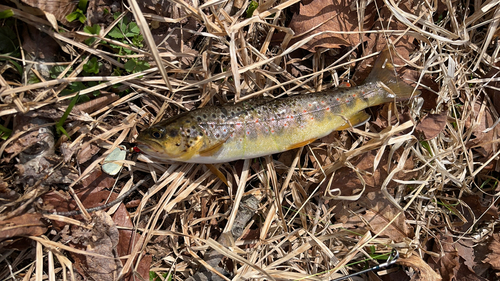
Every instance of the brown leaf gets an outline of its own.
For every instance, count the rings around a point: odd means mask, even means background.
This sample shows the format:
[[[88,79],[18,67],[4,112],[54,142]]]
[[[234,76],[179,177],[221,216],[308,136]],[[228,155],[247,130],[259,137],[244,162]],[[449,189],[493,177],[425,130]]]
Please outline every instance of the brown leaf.
[[[496,270],[500,270],[500,234],[496,233],[494,234],[493,234],[490,240],[490,245],[489,243],[488,248],[491,252],[486,257],[483,261],[483,262],[488,263]]]
[[[0,242],[6,239],[10,239],[14,237],[23,236],[39,236],[43,234],[47,231],[47,226],[41,221],[42,215],[35,213],[28,213],[6,220],[0,221]]]
[[[308,36],[324,31],[358,31],[358,16],[356,10],[351,9],[351,1],[335,0],[326,1],[318,0],[302,1],[300,5],[300,10],[298,14],[294,14],[289,26],[299,37],[292,39],[291,44],[301,40]],[[325,48],[337,48],[343,45],[351,46],[360,43],[360,36],[357,34],[339,34],[327,33],[313,38],[300,48],[314,52],[316,48],[324,47]],[[365,12],[363,26],[365,30],[369,29],[373,24],[375,11],[373,3]]]
[[[439,114],[429,114],[424,117],[417,125],[415,129],[415,132],[420,140],[430,140],[436,137],[439,133],[443,131],[446,125],[447,119],[447,111],[444,111]]]
[[[100,151],[100,148],[97,146],[93,144],[91,144],[84,147],[78,152],[77,156],[77,160],[79,164],[82,164],[88,161],[89,160],[96,154]]]
[[[474,217],[469,212],[465,211],[463,213],[468,222],[462,226],[462,231],[467,231],[474,223],[477,224],[481,222],[486,222],[493,221],[497,220],[499,216],[498,209],[495,205],[491,205],[487,198],[483,198],[477,195],[474,194],[462,196],[461,200],[472,210]],[[479,221],[475,220],[479,219]]]
[[[118,230],[111,218],[106,212],[98,211],[92,214],[92,229],[88,230],[80,227],[73,227],[70,238],[74,248],[84,249],[88,252],[94,253],[109,257],[110,258],[104,258],[87,255],[82,255],[71,252],[70,253],[75,262],[75,268],[84,276],[88,276],[95,280],[114,280],[121,268],[121,264],[116,253],[116,247],[118,243],[119,235]]]
[[[23,2],[33,7],[37,8],[46,13],[53,14],[57,20],[64,24],[70,23],[66,20],[66,16],[76,10],[79,0],[56,0],[58,1],[50,0],[20,0]]]
[[[438,234],[437,237],[439,240],[439,244],[437,241],[434,245],[433,251],[440,254],[440,257],[430,257],[428,262],[430,266],[434,267],[434,269],[440,272],[441,277],[445,280],[453,280],[457,275],[458,270],[460,265],[459,260],[458,253],[455,248],[453,242],[454,242],[452,236],[447,234]]]
[[[141,235],[132,230],[120,229],[119,232],[119,241],[117,247],[117,252],[120,257],[126,256],[132,253],[133,248],[137,242],[137,241],[141,241]],[[119,208],[116,211],[113,216],[113,220],[116,225],[120,227],[133,228],[134,226],[132,222],[128,212],[123,204],[120,204]],[[147,280],[149,275],[149,271],[152,260],[152,255],[144,255],[140,261],[138,267],[136,271],[145,279]],[[137,279],[131,272],[125,276],[125,280],[135,280]]]
[[[351,216],[345,224],[347,226],[364,227],[364,222],[368,223],[368,225],[374,233],[378,233],[383,237],[387,237],[394,241],[399,242],[403,241],[406,238],[413,238],[413,231],[410,225],[406,223],[406,218],[404,214],[401,214],[396,218],[399,211],[390,201],[386,199],[382,193],[380,191],[376,192],[368,192],[352,205],[360,206],[368,210],[362,215],[363,221],[360,221],[357,216]]]
[[[482,113],[480,115],[483,102],[483,99],[479,98],[476,102],[473,109],[473,114],[466,120],[465,125],[466,129],[470,129],[473,125],[472,132],[473,136],[466,144],[466,148],[472,148],[479,158],[475,158],[475,162],[479,163],[483,163],[493,156],[499,148],[498,142],[491,142],[500,136],[500,127],[498,124],[489,131],[485,131],[491,128],[495,123],[496,119],[493,114],[491,105],[487,102]],[[494,160],[487,166],[482,170],[492,170],[495,166],[497,160]]]
[[[364,153],[352,160],[351,162],[357,169],[361,171],[364,180],[368,188],[373,188],[373,190],[378,190],[388,175],[390,171],[388,171],[388,151],[384,152],[377,169],[373,171],[374,160],[377,153],[377,151],[370,151],[365,153]],[[363,187],[355,171],[347,167],[345,167],[336,171],[332,184],[334,186],[341,189],[343,195],[353,195],[353,190],[360,189]],[[417,172],[405,173],[401,171],[394,176],[394,179],[404,180],[408,180],[415,177]],[[404,170],[411,170],[414,166],[414,161],[410,158],[408,158],[404,166]],[[391,168],[392,169],[397,165],[393,162],[397,161],[402,150],[399,150],[394,153]],[[388,186],[389,189],[397,185],[397,182],[391,181]]]
[[[473,272],[475,271],[474,268],[476,266],[474,250],[474,243],[470,240],[466,239],[462,239],[455,243],[455,247],[457,250],[458,255],[464,260],[463,264],[467,266],[470,271]]]
[[[415,270],[420,272],[420,278],[414,280],[427,281],[437,281],[442,280],[441,276],[437,273],[424,261],[419,257],[415,255],[405,258],[401,258],[397,260],[397,264],[410,267],[414,269]]]

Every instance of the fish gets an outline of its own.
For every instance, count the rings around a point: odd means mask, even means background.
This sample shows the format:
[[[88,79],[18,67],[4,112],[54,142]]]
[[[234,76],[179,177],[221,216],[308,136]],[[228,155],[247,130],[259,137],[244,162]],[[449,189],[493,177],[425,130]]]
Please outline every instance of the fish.
[[[193,163],[208,164],[224,163],[242,159],[248,159],[277,153],[304,146],[337,130],[343,130],[366,123],[370,117],[363,109],[389,102],[405,100],[421,92],[396,78],[394,66],[391,62],[391,51],[385,49],[378,57],[370,74],[361,85],[349,88],[341,88],[269,100],[255,99],[234,104],[215,106],[207,106],[168,118],[142,131],[136,139],[137,146],[142,152],[158,159]]]

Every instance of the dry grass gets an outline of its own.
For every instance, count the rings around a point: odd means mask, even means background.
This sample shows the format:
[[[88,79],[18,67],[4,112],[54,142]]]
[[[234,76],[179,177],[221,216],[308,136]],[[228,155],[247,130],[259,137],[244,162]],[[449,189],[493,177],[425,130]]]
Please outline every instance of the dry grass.
[[[6,160],[3,169],[3,182],[21,196],[16,201],[5,200],[0,215],[4,220],[28,212],[41,212],[40,196],[53,187],[42,182],[64,166],[79,172],[68,190],[82,210],[84,205],[74,191],[103,164],[104,159],[119,145],[133,143],[138,131],[166,117],[207,105],[237,102],[253,98],[274,97],[332,88],[353,74],[352,67],[375,55],[360,56],[367,44],[350,46],[348,53],[332,57],[328,50],[319,48],[315,54],[300,49],[319,35],[362,34],[391,38],[383,44],[398,46],[410,35],[414,49],[404,63],[417,74],[411,82],[426,93],[407,102],[383,106],[372,112],[374,119],[364,127],[336,133],[305,147],[278,155],[224,164],[219,167],[230,183],[226,186],[202,165],[152,161],[136,153],[130,153],[115,183],[124,192],[148,173],[155,179],[130,198],[140,200],[128,211],[133,225],[119,227],[143,234],[134,241],[129,255],[122,257],[118,276],[136,269],[143,257],[153,254],[150,271],[170,274],[172,280],[184,280],[196,272],[201,264],[214,269],[202,259],[212,249],[224,256],[222,264],[235,280],[327,280],[362,270],[365,264],[351,264],[362,260],[373,266],[379,262],[372,256],[390,253],[393,248],[399,251],[407,273],[419,271],[422,279],[437,280],[438,273],[446,280],[445,273],[429,268],[429,256],[437,260],[447,254],[447,247],[429,246],[466,241],[479,246],[496,234],[499,157],[497,129],[499,115],[496,106],[498,89],[500,1],[475,1],[466,7],[466,1],[444,1],[438,5],[446,8],[438,14],[430,2],[419,1],[412,13],[389,0],[377,2],[377,12],[387,6],[394,21],[404,28],[376,30],[304,32],[299,39],[287,25],[297,0],[263,2],[251,18],[245,18],[248,2],[234,3],[236,12],[223,8],[230,3],[223,1],[200,2],[198,6],[183,0],[166,2],[163,13],[154,14],[131,0],[129,9],[102,31],[90,47],[81,41],[90,35],[82,32],[55,32],[48,21],[17,9],[0,5],[0,10],[12,9],[18,22],[35,27],[58,41],[71,55],[71,61],[60,62],[66,69],[58,78],[29,84],[9,80],[5,66],[0,77],[0,113],[6,126],[19,114],[50,108],[61,113],[76,94],[60,95],[70,82],[101,82],[80,91],[79,96],[90,94],[97,90],[110,91],[112,85],[126,86],[131,91],[98,104],[87,111],[73,111],[67,131],[72,139],[62,136],[56,145],[74,152],[45,171],[43,179],[25,186],[16,184],[15,156],[5,151],[27,132],[19,129],[1,144],[0,153]],[[1,250],[2,280],[78,280],[73,258],[68,258],[68,252],[106,259],[110,257],[64,245],[64,235],[54,231],[28,238],[32,246],[19,251],[6,247]],[[108,66],[123,68],[122,56],[98,46],[104,40],[134,51],[133,57],[148,60],[152,68],[132,74],[82,77],[81,73],[91,54]],[[245,194],[253,194],[260,199],[259,209],[244,231],[243,237],[231,246],[216,241],[221,234],[232,230],[239,204]],[[132,14],[144,38],[144,49],[105,37],[125,14]],[[445,114],[445,124],[432,139],[423,141],[416,128],[426,114]],[[54,222],[86,229],[92,228],[93,213],[87,213],[78,219],[44,214],[52,230]],[[92,145],[100,147],[101,151],[85,164],[78,165],[76,152]],[[473,206],[465,198],[478,198],[480,204]],[[55,125],[47,123],[33,127],[31,131]],[[154,29],[155,24],[171,28]],[[177,42],[183,52],[172,47]]]

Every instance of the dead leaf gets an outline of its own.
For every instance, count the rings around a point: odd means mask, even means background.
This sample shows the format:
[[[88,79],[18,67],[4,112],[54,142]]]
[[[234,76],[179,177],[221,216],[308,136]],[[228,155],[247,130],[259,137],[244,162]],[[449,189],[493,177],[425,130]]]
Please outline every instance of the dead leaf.
[[[472,148],[479,157],[475,159],[475,163],[483,163],[487,161],[498,151],[499,147],[498,142],[491,142],[500,136],[500,125],[493,126],[496,120],[493,115],[491,105],[487,103],[484,108],[482,116],[480,115],[483,99],[481,98],[475,102],[472,115],[466,120],[465,125],[466,129],[470,129],[473,125],[472,132],[473,137],[466,144],[466,148]],[[497,160],[494,160],[482,170],[493,170],[496,165]]]
[[[442,280],[441,276],[437,273],[424,261],[419,257],[415,255],[412,255],[406,258],[404,257],[397,260],[397,264],[410,267],[414,269],[415,270],[420,272],[420,278],[414,280],[427,281],[438,281]]]
[[[28,213],[6,220],[0,221],[0,241],[7,239],[11,239],[15,237],[24,236],[39,236],[43,234],[47,231],[47,227],[41,220],[42,217],[41,214],[33,213]]]
[[[500,234],[498,233],[494,233],[491,238],[489,243],[488,248],[491,252],[487,255],[483,262],[490,264],[495,270],[500,270]]]
[[[453,237],[449,234],[438,234],[436,238],[440,240],[434,243],[433,252],[440,254],[440,257],[430,257],[428,261],[429,265],[439,272],[441,276],[444,280],[453,280],[457,275],[458,270],[460,265],[459,260],[458,253],[454,246]]]
[[[388,237],[393,241],[400,242],[407,238],[413,238],[413,230],[410,225],[406,223],[406,218],[403,212],[396,218],[399,212],[399,210],[388,200],[384,196],[380,191],[376,192],[369,192],[356,202],[351,204],[367,209],[365,213],[361,215],[362,220],[356,216],[351,216],[345,224],[345,226],[359,227],[364,228],[366,222],[372,231],[378,234],[382,237]],[[355,211],[354,206],[348,206],[353,211]]]
[[[70,23],[66,20],[66,16],[76,10],[79,0],[21,0],[21,1],[31,6],[39,9],[45,13],[53,14],[57,20],[66,25]]]
[[[137,242],[141,240],[141,234],[131,230],[121,229],[119,231],[119,240],[116,248],[119,256],[121,257],[126,256],[132,253],[133,248]],[[123,204],[120,205],[115,213],[114,212],[113,219],[114,223],[119,227],[125,227],[133,229],[134,227],[128,212]],[[152,255],[143,255],[137,267],[136,272],[145,279],[147,280],[149,275],[149,271],[152,260]],[[138,279],[131,272],[125,276],[125,280],[128,280],[132,281]]]
[[[88,161],[89,160],[100,151],[100,148],[97,146],[93,144],[91,144],[84,147],[78,152],[77,156],[77,160],[79,164],[82,164]]]
[[[443,131],[446,125],[447,121],[447,112],[446,110],[438,114],[429,114],[424,117],[417,125],[415,129],[415,132],[420,140],[426,140],[424,141],[430,140],[436,137],[439,133]]]
[[[377,151],[370,151],[360,155],[352,160],[351,162],[361,173],[366,184],[367,188],[374,188],[371,190],[379,190],[383,182],[387,177],[390,171],[388,171],[388,151],[384,151],[377,169],[373,172],[373,164]],[[335,172],[335,176],[332,182],[332,186],[334,186],[342,191],[342,195],[352,195],[354,190],[362,189],[363,186],[355,171],[347,167],[343,167]],[[405,173],[401,171],[394,176],[394,179],[404,180],[408,180],[417,176],[417,172]],[[414,163],[412,159],[408,158],[403,168],[405,170],[410,170],[414,168]],[[391,169],[394,168],[402,150],[400,149],[395,152],[392,161]],[[388,185],[388,189],[392,188],[398,184],[392,180]]]
[[[289,27],[299,36],[295,38],[289,44],[293,44],[311,35],[324,31],[358,31],[358,16],[356,10],[351,10],[351,1],[333,0],[329,1],[315,0],[310,1],[302,1],[300,5],[300,10],[298,14],[294,14]],[[357,34],[339,34],[327,33],[313,38],[300,48],[314,52],[316,48],[337,48],[344,45],[351,46],[360,43],[360,36]],[[371,4],[369,9],[365,9],[365,15],[363,25],[364,29],[368,31],[373,24],[375,13],[374,4]]]
[[[474,219],[480,219],[474,223],[478,224],[484,222],[496,221],[498,219],[499,215],[498,211],[498,207],[494,205],[490,206],[490,202],[486,199],[474,194],[462,196],[461,200],[473,211],[474,218],[468,211],[464,211],[463,214],[468,222],[461,227],[461,231],[467,231],[471,227],[474,222]]]
[[[119,237],[118,229],[109,215],[106,212],[98,211],[92,214],[92,224],[93,226],[91,230],[83,229],[79,227],[74,227],[71,238],[73,246],[77,248],[83,248],[88,252],[94,253],[109,257],[110,258],[104,258],[87,255],[85,256],[71,252],[70,253],[75,260],[74,265],[82,276],[88,276],[94,280],[99,280],[108,281],[115,280],[121,268],[121,264],[116,251],[116,247],[118,243]]]

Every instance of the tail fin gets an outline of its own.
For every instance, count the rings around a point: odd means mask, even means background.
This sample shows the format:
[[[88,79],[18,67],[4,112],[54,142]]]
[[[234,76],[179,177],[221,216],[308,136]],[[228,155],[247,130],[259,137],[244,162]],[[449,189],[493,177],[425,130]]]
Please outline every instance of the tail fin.
[[[407,99],[411,97],[413,92],[413,96],[418,96],[421,92],[418,90],[416,90],[412,87],[400,80],[396,76],[396,72],[393,63],[392,64],[391,51],[386,47],[381,53],[376,61],[374,66],[371,72],[367,78],[366,78],[365,82],[375,82],[380,81],[391,90],[388,92],[394,93],[397,100],[403,100]],[[391,99],[395,97],[391,95]]]

